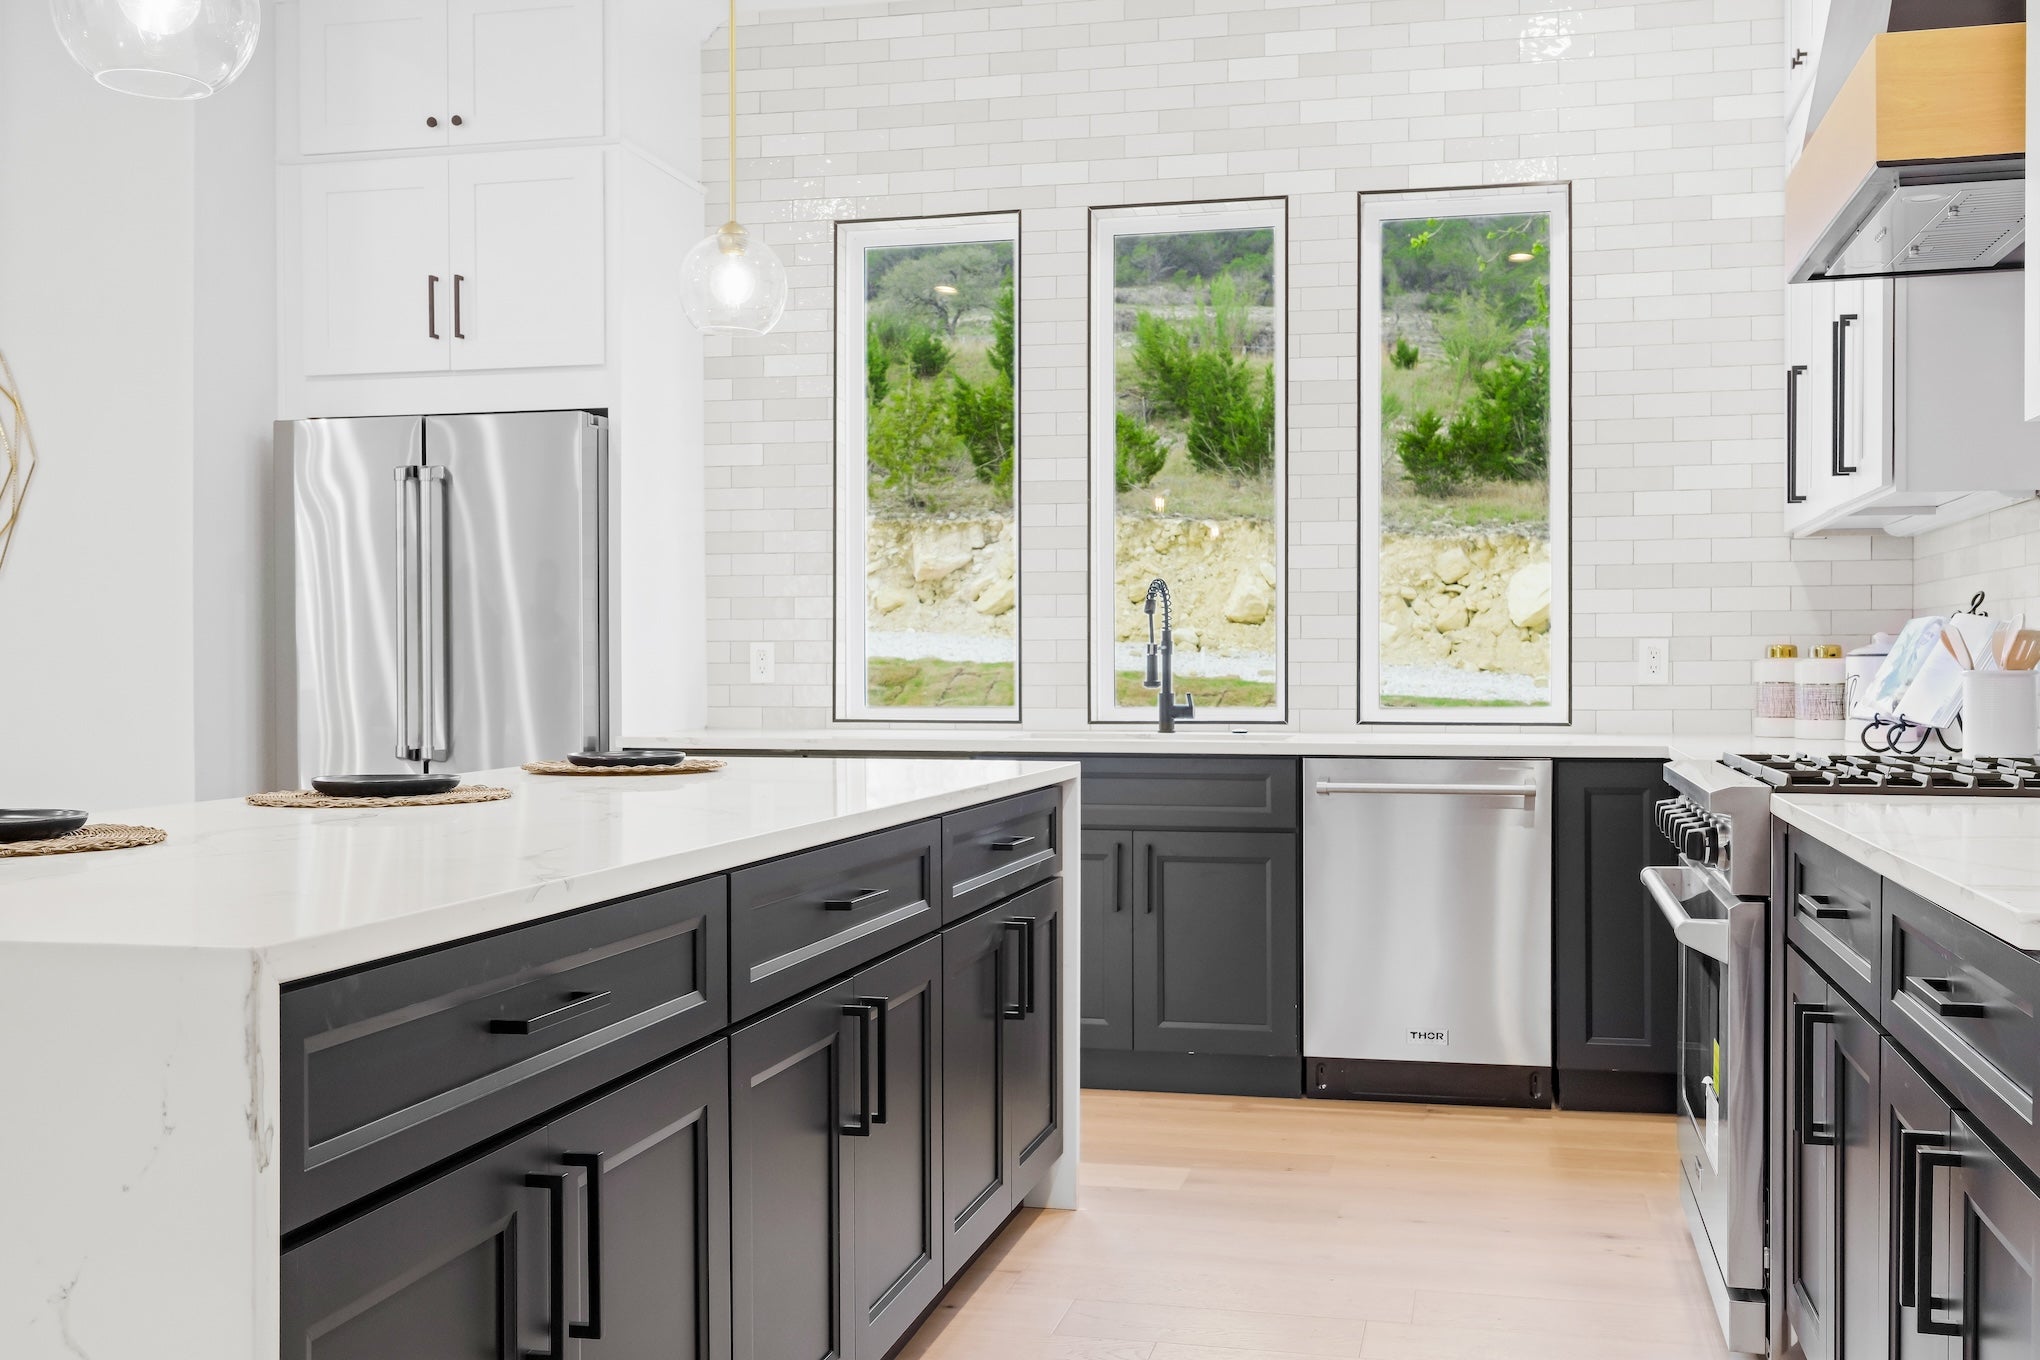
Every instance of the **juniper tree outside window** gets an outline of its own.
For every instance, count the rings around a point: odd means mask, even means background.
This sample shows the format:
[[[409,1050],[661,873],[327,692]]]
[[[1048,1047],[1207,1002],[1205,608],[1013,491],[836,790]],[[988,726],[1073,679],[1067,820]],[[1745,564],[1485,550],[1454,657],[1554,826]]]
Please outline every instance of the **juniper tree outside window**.
[[[1153,720],[1156,693],[1142,688],[1148,619],[1142,607],[1150,579],[1165,578],[1173,595],[1175,690],[1195,698],[1200,719],[1279,722],[1286,718],[1285,558],[1286,200],[1269,199],[1098,209],[1091,214],[1090,343],[1090,456],[1092,487],[1091,715],[1094,721]]]
[[[1378,722],[1563,723],[1569,721],[1569,266],[1567,186],[1550,185],[1360,196],[1360,720]]]
[[[836,717],[853,719],[1018,720],[1020,607],[1018,495],[1018,213],[837,223],[836,236]]]

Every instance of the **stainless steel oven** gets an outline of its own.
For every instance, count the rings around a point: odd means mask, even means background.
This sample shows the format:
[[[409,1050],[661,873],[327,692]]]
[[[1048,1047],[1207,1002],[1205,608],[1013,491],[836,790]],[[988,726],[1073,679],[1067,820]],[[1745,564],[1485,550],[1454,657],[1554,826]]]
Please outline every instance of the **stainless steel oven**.
[[[1666,775],[1680,796],[1659,805],[1658,827],[1679,850],[1679,864],[1644,869],[1643,885],[1670,924],[1679,949],[1678,1128],[1682,1202],[1705,1279],[1730,1352],[1762,1355],[1768,1351],[1769,1319],[1765,1182],[1767,1085],[1765,1029],[1767,898],[1761,893],[1737,893],[1737,886],[1767,884],[1768,866],[1748,861],[1765,858],[1767,828],[1747,818],[1768,811],[1768,797],[1738,782],[1723,785],[1716,766],[1680,777],[1680,761]],[[1738,845],[1733,834],[1740,824],[1751,836]]]

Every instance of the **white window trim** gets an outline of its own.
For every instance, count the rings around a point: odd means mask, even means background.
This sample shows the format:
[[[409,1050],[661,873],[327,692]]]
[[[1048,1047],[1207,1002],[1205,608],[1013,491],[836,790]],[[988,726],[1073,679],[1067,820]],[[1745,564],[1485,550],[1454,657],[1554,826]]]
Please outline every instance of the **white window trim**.
[[[1091,209],[1087,333],[1090,365],[1089,434],[1090,507],[1090,722],[1097,723],[1155,722],[1154,707],[1119,707],[1115,692],[1115,551],[1116,345],[1098,338],[1112,335],[1115,275],[1115,243],[1117,236],[1272,228],[1276,404],[1274,494],[1274,535],[1277,578],[1276,702],[1265,710],[1218,708],[1200,712],[1197,721],[1230,725],[1288,723],[1289,577],[1287,567],[1288,460],[1287,455],[1287,255],[1288,199],[1278,197]],[[1194,695],[1195,678],[1178,676],[1177,697],[1187,686]]]
[[[924,218],[836,222],[835,239],[835,489],[835,720],[840,721],[915,722],[1020,722],[1021,683],[1020,631],[1026,595],[1020,565],[1021,438],[1019,417],[1024,366],[1017,351],[1021,297],[1020,213],[1012,211]],[[869,503],[866,455],[866,351],[864,251],[875,248],[976,243],[1005,243],[1012,247],[1016,338],[1014,487],[1016,591],[1013,705],[998,707],[875,707],[868,703],[866,570]],[[854,328],[842,324],[851,315],[858,319]]]
[[[1571,364],[1569,186],[1562,183],[1430,192],[1362,193],[1360,209],[1360,545],[1359,574],[1360,722],[1367,724],[1467,724],[1515,727],[1571,724],[1571,614],[1570,368]],[[1380,704],[1379,597],[1374,580],[1381,547],[1382,446],[1380,412],[1382,347],[1380,230],[1384,221],[1408,218],[1486,216],[1543,212],[1551,218],[1550,337],[1553,379],[1550,403],[1548,473],[1551,506],[1552,626],[1550,646],[1551,703],[1542,709],[1449,708],[1393,709]]]

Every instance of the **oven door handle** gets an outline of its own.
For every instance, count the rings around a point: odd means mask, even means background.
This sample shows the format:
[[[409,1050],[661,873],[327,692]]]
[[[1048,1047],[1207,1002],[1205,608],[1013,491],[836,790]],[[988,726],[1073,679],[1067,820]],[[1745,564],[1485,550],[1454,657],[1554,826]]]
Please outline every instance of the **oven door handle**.
[[[1729,960],[1730,940],[1729,920],[1724,919],[1695,919],[1685,910],[1679,894],[1667,877],[1667,872],[1681,872],[1668,866],[1650,866],[1640,870],[1640,879],[1671,926],[1677,943],[1726,964]]]

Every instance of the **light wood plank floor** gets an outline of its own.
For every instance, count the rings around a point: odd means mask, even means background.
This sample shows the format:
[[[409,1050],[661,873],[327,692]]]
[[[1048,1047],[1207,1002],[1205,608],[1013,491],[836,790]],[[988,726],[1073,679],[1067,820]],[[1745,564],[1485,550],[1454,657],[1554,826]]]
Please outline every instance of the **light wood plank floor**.
[[[1671,1118],[1085,1091],[1080,1211],[1024,1210],[970,1269],[902,1352],[902,1360],[1291,1360],[1300,1356],[1417,1360],[1721,1360],[1724,1350],[1679,1210],[1674,1125]]]

